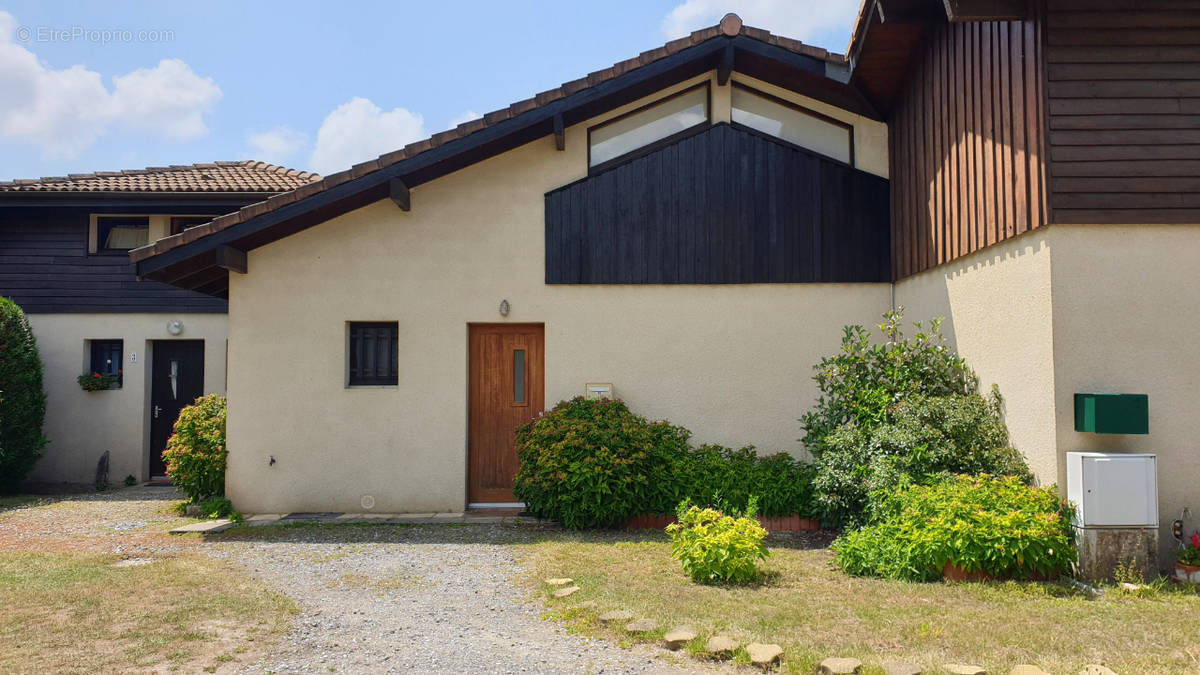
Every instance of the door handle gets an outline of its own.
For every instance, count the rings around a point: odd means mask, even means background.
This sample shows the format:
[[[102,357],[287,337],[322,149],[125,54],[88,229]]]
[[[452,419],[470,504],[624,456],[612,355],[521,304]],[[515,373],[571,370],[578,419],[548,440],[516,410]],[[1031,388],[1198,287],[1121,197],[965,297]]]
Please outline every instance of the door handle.
[[[158,405],[154,406],[153,415],[156,420],[157,418],[158,420],[161,409]]]

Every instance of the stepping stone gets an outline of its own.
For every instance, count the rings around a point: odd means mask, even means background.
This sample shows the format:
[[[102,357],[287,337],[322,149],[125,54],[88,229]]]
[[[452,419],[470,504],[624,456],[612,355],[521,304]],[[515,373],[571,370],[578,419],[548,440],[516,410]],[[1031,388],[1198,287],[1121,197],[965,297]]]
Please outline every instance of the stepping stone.
[[[170,534],[196,533],[206,533],[213,534],[221,532],[233,526],[233,523],[227,519],[205,521],[175,528],[170,530]]]
[[[942,668],[953,675],[988,675],[988,671],[984,668],[979,666],[966,664],[944,664]]]
[[[569,578],[550,578],[545,580],[545,584],[553,586],[564,586],[568,584],[572,583],[573,579]]]
[[[638,634],[653,631],[658,628],[658,622],[652,619],[640,619],[629,623],[624,626],[626,632]]]
[[[706,651],[711,654],[724,656],[729,655],[738,649],[739,643],[729,637],[719,635],[711,638],[706,642]]]
[[[1097,664],[1088,664],[1080,673],[1080,675],[1116,675],[1115,672],[1105,666]]]
[[[921,667],[913,664],[902,662],[888,661],[881,664],[882,669],[884,670],[886,675],[922,675],[922,671]]]
[[[599,616],[598,619],[602,624],[621,621],[628,621],[634,618],[633,617],[632,613],[624,610],[615,610],[606,613]]]
[[[1035,665],[1025,664],[1021,664],[1016,666],[1010,671],[1010,675],[1049,675],[1046,671]]]
[[[761,668],[766,669],[778,663],[783,652],[783,648],[776,644],[768,644],[752,643],[745,647],[752,664]]]
[[[563,598],[571,595],[580,590],[580,587],[576,586],[568,586],[570,587],[561,588],[553,591],[552,596],[556,598]]]
[[[588,609],[595,608],[597,605],[596,601],[592,600],[588,600],[579,604],[578,607]]]
[[[824,659],[820,664],[817,670],[818,675],[856,675],[861,672],[862,662],[857,659],[851,658],[845,658],[834,657]]]
[[[679,626],[666,633],[664,637],[665,647],[671,650],[679,650],[683,645],[697,637],[696,631],[691,626]]]

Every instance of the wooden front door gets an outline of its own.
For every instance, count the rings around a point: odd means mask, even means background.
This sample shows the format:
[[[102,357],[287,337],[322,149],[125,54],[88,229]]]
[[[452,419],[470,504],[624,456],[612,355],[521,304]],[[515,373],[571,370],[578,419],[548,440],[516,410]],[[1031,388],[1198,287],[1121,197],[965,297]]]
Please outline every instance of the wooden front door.
[[[513,480],[519,466],[514,446],[514,434],[517,427],[533,418],[544,409],[544,327],[540,324],[476,324],[469,327],[469,430],[468,453],[468,499],[470,503],[511,503],[516,501],[513,492]]]
[[[150,421],[151,425],[151,444],[149,464],[150,476],[165,476],[166,470],[162,455],[181,409],[203,394],[204,374],[204,342],[200,340],[162,340],[153,342]]]

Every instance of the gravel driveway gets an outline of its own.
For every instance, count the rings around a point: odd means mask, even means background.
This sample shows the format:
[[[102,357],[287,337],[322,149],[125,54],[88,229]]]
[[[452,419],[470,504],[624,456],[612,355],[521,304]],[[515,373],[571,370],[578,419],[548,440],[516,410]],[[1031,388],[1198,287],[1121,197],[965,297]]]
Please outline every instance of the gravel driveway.
[[[336,525],[330,526],[242,527],[212,538],[212,555],[233,557],[255,575],[279,587],[302,606],[293,629],[259,669],[275,672],[377,672],[381,671],[498,673],[517,672],[678,672],[703,670],[703,665],[645,646],[629,648],[568,634],[562,627],[539,618],[540,611],[511,580],[522,573],[513,544],[537,535],[537,525],[434,525],[409,527]]]
[[[84,551],[150,558],[183,554],[206,554],[225,559],[293,598],[301,608],[290,631],[250,670],[256,672],[445,672],[468,673],[547,672],[650,673],[713,671],[706,665],[646,645],[624,649],[615,644],[569,634],[560,625],[540,619],[541,610],[513,580],[523,574],[517,546],[546,532],[538,525],[309,525],[242,527],[209,537],[167,535],[167,530],[185,521],[165,511],[182,496],[170,487],[139,487],[47,497],[23,506],[0,511],[0,550],[41,551]]]

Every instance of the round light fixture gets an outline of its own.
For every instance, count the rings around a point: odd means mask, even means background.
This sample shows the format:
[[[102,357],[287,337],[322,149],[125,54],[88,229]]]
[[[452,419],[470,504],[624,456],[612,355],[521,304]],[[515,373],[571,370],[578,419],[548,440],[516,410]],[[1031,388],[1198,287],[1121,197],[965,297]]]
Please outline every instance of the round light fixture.
[[[374,509],[376,503],[375,498],[371,495],[363,495],[360,501],[361,507],[366,510]]]
[[[168,333],[172,335],[179,335],[183,333],[184,325],[182,321],[176,319],[168,322],[167,327]]]

